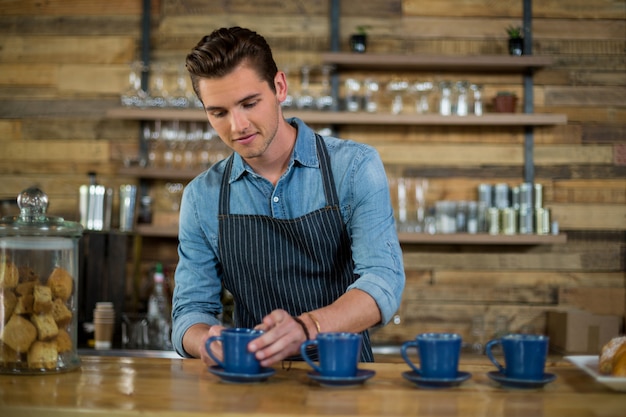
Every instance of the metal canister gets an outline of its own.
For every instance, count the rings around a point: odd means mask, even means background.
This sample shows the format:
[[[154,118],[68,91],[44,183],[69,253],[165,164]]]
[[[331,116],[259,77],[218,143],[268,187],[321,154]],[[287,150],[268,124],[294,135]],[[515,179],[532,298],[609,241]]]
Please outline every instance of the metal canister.
[[[487,212],[487,221],[488,233],[491,235],[498,235],[500,232],[500,210],[494,207],[490,207]]]
[[[534,205],[535,209],[542,208],[543,206],[543,185],[535,182],[534,187]]]
[[[546,235],[550,233],[551,226],[550,215],[550,208],[535,208],[536,233],[539,235]]]
[[[493,207],[493,196],[492,198],[493,189],[490,184],[483,183],[478,185],[478,203],[485,203],[487,207]]]
[[[519,209],[520,207],[520,186],[516,186],[511,189],[511,207],[515,209]]]
[[[531,207],[526,209],[519,209],[519,224],[518,228],[520,234],[534,234],[534,211]]]
[[[515,209],[509,207],[504,209],[500,210],[501,216],[501,233],[507,235],[513,235],[517,233],[517,218],[516,214],[517,214]]]
[[[522,210],[533,209],[533,183],[522,183],[519,187],[520,191],[519,192],[519,209]]]
[[[508,184],[504,183],[500,183],[495,185],[494,190],[494,199],[493,204],[496,208],[501,209],[506,208],[511,206],[510,201],[510,188]]]

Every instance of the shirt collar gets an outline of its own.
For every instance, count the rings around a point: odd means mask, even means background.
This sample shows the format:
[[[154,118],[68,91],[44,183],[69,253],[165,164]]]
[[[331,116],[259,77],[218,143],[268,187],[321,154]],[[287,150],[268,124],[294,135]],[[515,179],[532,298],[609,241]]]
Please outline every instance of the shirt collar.
[[[319,167],[319,160],[317,154],[315,132],[301,120],[294,117],[286,120],[297,129],[297,134],[296,143],[289,164],[289,170],[297,162],[298,164],[309,167]],[[241,178],[246,171],[254,175],[253,170],[245,163],[239,154],[233,153],[234,158],[229,182],[231,183]]]

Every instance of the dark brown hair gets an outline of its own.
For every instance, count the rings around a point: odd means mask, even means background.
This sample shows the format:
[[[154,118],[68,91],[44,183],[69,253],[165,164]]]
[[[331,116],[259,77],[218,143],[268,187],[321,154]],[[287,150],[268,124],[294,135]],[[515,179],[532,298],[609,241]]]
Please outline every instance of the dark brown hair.
[[[237,67],[244,62],[257,72],[260,78],[266,81],[275,93],[274,79],[277,72],[277,66],[273,58],[271,49],[264,38],[256,32],[239,27],[217,29],[209,35],[204,36],[186,57],[186,67],[190,74],[194,91],[199,99],[198,81],[202,78],[218,78],[226,76]]]

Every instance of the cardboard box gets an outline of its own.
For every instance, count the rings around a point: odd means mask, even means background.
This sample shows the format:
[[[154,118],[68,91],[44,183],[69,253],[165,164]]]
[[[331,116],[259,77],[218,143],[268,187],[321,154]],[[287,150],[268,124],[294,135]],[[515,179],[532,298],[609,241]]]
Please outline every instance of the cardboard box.
[[[619,335],[622,327],[623,316],[596,315],[579,309],[568,309],[561,311],[556,311],[548,312],[547,323],[548,336],[550,337],[550,347],[552,351],[562,354],[599,354],[603,345],[613,338]]]
[[[584,310],[597,315],[606,315],[623,316],[626,312],[626,288],[607,287],[605,288],[583,287],[569,288],[565,288],[559,288],[558,301],[558,305],[567,308],[575,308]]]

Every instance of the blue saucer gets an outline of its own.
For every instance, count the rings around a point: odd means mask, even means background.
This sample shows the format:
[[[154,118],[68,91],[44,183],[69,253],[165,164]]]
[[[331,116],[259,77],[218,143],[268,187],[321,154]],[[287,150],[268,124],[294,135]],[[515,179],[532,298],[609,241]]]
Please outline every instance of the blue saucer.
[[[248,383],[261,382],[266,380],[271,376],[275,374],[275,369],[271,368],[262,368],[260,372],[256,374],[234,373],[228,372],[218,365],[215,365],[208,368],[209,372],[220,377],[224,381],[234,383]]]
[[[543,388],[547,384],[555,380],[556,379],[556,375],[549,373],[545,373],[541,379],[535,380],[531,380],[512,378],[507,377],[499,371],[491,371],[487,373],[488,377],[502,385],[502,386],[507,388],[528,389],[532,389]]]
[[[375,371],[369,370],[358,370],[356,376],[352,377],[346,377],[326,376],[322,375],[318,372],[314,371],[309,372],[308,375],[310,378],[318,382],[323,386],[336,387],[341,387],[352,386],[362,384],[368,379],[375,375]]]
[[[471,373],[467,372],[458,371],[457,376],[453,378],[429,378],[421,376],[414,371],[407,371],[402,373],[402,376],[406,379],[414,383],[423,388],[446,388],[455,387],[472,377]]]

